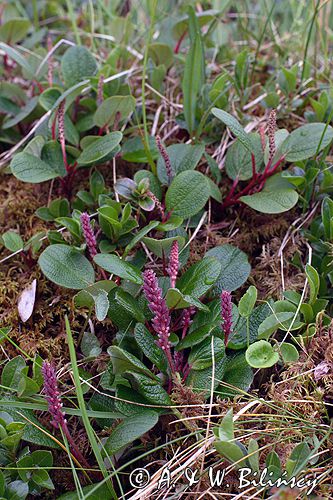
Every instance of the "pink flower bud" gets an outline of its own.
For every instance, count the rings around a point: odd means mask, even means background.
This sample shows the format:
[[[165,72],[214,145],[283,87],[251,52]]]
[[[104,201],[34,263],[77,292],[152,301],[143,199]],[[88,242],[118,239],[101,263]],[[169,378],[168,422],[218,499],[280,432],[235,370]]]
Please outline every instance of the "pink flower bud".
[[[63,430],[66,426],[65,414],[62,409],[61,397],[59,391],[55,368],[48,362],[44,362],[42,368],[42,372],[44,380],[44,389],[46,397],[48,404],[48,410],[51,415],[53,419],[51,423],[57,430],[60,426]]]
[[[170,314],[164,298],[163,297],[161,288],[159,287],[156,275],[153,270],[146,270],[143,274],[143,281],[144,279],[143,290],[150,309],[155,315],[152,321],[152,325],[158,336],[158,345],[164,350],[169,350],[170,348],[169,338],[170,332]]]
[[[81,224],[84,236],[91,258],[93,259],[94,257],[97,253],[97,246],[96,239],[94,234],[93,229],[90,223],[90,218],[89,216],[86,212],[81,214],[80,221],[81,219]]]
[[[276,124],[276,110],[273,109],[270,113],[268,121],[267,133],[268,137],[269,145],[269,162],[271,162],[276,152],[275,136]]]
[[[231,293],[228,291],[222,291],[221,296],[221,309],[222,325],[222,329],[224,333],[224,339],[225,345],[227,345],[229,337],[232,331],[232,310]]]
[[[169,182],[171,181],[174,176],[174,174],[169,156],[164,146],[161,141],[161,138],[158,136],[156,136],[156,143],[160,153],[164,161],[168,178]]]
[[[172,244],[169,257],[169,265],[167,269],[167,271],[170,277],[170,283],[171,289],[175,287],[177,277],[179,268],[179,251],[178,242],[176,239]]]

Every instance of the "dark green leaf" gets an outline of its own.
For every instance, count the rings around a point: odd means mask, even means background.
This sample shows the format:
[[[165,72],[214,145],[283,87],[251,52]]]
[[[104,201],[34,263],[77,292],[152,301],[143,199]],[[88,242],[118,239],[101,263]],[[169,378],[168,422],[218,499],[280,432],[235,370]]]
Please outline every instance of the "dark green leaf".
[[[88,260],[77,250],[69,246],[61,244],[54,244],[56,245],[51,245],[45,249],[39,258],[38,262],[45,276],[55,283],[66,288],[78,289],[82,289],[94,283],[95,277],[94,269]]]
[[[22,152],[15,155],[12,160],[10,165],[13,175],[20,180],[24,182],[37,183],[43,182],[54,178],[59,177],[59,170],[56,165],[52,166],[33,155],[29,153]]]
[[[200,211],[205,205],[210,195],[210,189],[206,177],[201,173],[196,171],[188,170],[177,175],[172,182],[166,194],[166,209],[173,214],[186,218],[191,217]]]
[[[127,445],[132,444],[137,439],[154,427],[158,421],[158,414],[153,411],[146,411],[141,415],[133,415],[128,417],[112,431],[104,446],[108,454],[113,455]]]
[[[82,46],[75,46],[68,48],[61,60],[61,71],[67,87],[71,87],[85,79],[87,77],[94,75],[97,69],[97,65],[94,57],[86,47]]]
[[[205,258],[191,266],[177,281],[177,286],[183,294],[198,298],[205,294],[213,285],[219,277],[221,270],[221,265],[217,259],[213,257],[205,257]]]
[[[214,290],[218,295],[224,290],[233,291],[240,287],[246,281],[249,276],[251,269],[248,259],[245,253],[238,249],[238,248],[228,244],[227,244],[210,249],[206,254],[207,257],[215,257],[221,265],[221,271],[218,279],[214,286]]]
[[[143,282],[142,278],[141,273],[136,267],[126,261],[125,261],[116,255],[112,254],[97,254],[94,258],[94,262],[99,266],[111,273],[122,278],[130,281],[137,284],[141,285]]]
[[[176,175],[184,171],[189,170],[194,170],[199,162],[204,152],[204,145],[177,144],[170,145],[166,148],[171,164],[173,172]],[[159,157],[157,167],[157,171],[158,177],[161,183],[167,185],[169,184],[169,181],[164,160],[160,155]]]

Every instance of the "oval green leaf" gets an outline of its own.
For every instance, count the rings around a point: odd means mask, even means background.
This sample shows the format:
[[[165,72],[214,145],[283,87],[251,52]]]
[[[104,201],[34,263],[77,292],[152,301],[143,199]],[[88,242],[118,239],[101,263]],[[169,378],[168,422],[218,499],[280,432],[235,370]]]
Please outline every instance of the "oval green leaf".
[[[201,210],[205,205],[208,200],[210,193],[209,186],[205,176],[200,172],[188,170],[177,175],[172,182],[166,194],[166,207],[169,212],[184,218],[190,218]]]
[[[15,177],[23,182],[38,183],[53,179],[59,176],[59,170],[57,165],[53,166],[49,164],[37,157],[29,153],[22,152],[15,155],[12,160],[10,166],[12,172]]]
[[[61,60],[61,70],[66,86],[69,87],[73,86],[88,77],[94,75],[97,69],[96,60],[87,48],[83,46],[75,46],[68,48]]]
[[[116,255],[106,254],[97,254],[94,258],[94,262],[99,266],[105,270],[115,275],[139,285],[143,283],[140,270],[135,267],[131,264],[122,259]]]
[[[286,155],[286,160],[292,162],[304,160],[310,158],[330,144],[333,138],[333,128],[323,123],[309,123],[298,128],[291,133],[281,146],[281,152]]]
[[[58,285],[72,289],[82,289],[94,283],[95,279],[95,275],[94,270],[91,264],[85,256],[75,249],[69,246],[61,244],[54,244],[45,249],[40,256],[38,261],[44,275],[50,280]]]
[[[105,158],[116,149],[122,139],[122,133],[117,131],[99,138],[90,143],[83,151],[78,158],[77,161],[79,165],[84,166],[93,164],[102,160]]]
[[[233,291],[243,285],[249,276],[251,271],[251,267],[246,254],[238,248],[228,244],[227,244],[213,248],[206,253],[206,256],[214,257],[221,263],[221,272],[217,281],[214,286],[215,293],[219,294],[224,290]]]
[[[270,214],[276,214],[285,212],[289,210],[295,206],[298,200],[298,193],[292,189],[288,188],[286,189],[278,189],[274,191],[263,191],[253,194],[254,195],[242,196],[240,199],[241,201],[250,207],[259,212]]]
[[[253,152],[253,146],[249,136],[245,131],[236,118],[231,115],[225,111],[215,107],[212,110],[212,114],[226,125],[231,131],[239,140],[248,151]]]
[[[113,96],[103,101],[97,109],[94,115],[94,124],[99,127],[104,127],[109,125],[115,121],[117,113],[119,115],[119,119],[122,120],[128,116],[134,111],[136,102],[134,97],[130,95],[124,96],[121,95],[117,96]]]

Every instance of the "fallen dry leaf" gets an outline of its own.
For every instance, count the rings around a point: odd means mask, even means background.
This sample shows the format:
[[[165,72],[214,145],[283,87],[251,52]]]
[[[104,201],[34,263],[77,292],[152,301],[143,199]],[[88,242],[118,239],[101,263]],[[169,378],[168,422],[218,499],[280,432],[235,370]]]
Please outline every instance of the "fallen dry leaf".
[[[30,318],[33,312],[35,302],[37,282],[35,278],[32,283],[26,287],[20,295],[18,301],[18,309],[19,315],[22,321],[25,322]]]

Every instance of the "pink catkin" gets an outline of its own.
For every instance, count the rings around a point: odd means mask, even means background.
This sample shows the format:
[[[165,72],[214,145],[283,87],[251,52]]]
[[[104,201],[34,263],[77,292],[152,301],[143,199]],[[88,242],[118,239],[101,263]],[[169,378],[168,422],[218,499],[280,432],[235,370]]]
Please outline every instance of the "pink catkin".
[[[48,410],[52,418],[51,424],[57,429],[61,428],[67,439],[73,454],[82,465],[89,468],[89,464],[84,457],[78,448],[76,443],[70,434],[62,407],[61,396],[59,391],[57,378],[55,369],[53,365],[46,361],[44,361],[42,367],[42,373],[44,381],[44,390],[48,404]]]
[[[62,409],[62,405],[60,393],[58,387],[58,385],[55,368],[48,362],[44,362],[42,368],[42,373],[44,380],[44,389],[46,396],[48,404],[48,410],[52,417],[52,424],[57,430],[60,426],[64,431],[67,426],[65,415]]]
[[[97,101],[98,105],[102,104],[102,103],[104,99],[103,92],[104,80],[104,76],[101,74],[98,81],[97,94]]]
[[[192,322],[191,317],[195,312],[195,310],[196,310],[194,306],[192,306],[188,308],[183,310],[181,321],[182,333],[182,339],[186,336],[188,329]]]
[[[171,345],[169,340],[170,332],[170,323],[171,319],[169,310],[163,297],[161,288],[159,287],[156,275],[153,270],[146,270],[143,274],[143,290],[150,309],[154,315],[152,322],[153,327],[158,336],[158,345],[162,348],[166,355],[170,366],[171,372],[175,372],[174,362],[173,362],[170,349]]]
[[[82,229],[89,253],[92,259],[94,258],[94,257],[97,253],[97,244],[93,229],[90,223],[90,219],[89,215],[85,212],[83,213],[82,213],[80,218],[81,222]]]
[[[171,289],[175,287],[177,277],[179,268],[179,251],[178,242],[176,239],[172,244],[169,257],[169,265],[167,269],[168,274],[170,278],[170,283]]]
[[[165,216],[164,210],[161,203],[155,195],[151,191],[147,191],[147,195],[154,201],[155,205],[155,206],[159,211],[162,217],[163,220]]]
[[[156,136],[156,143],[160,153],[164,161],[169,182],[171,181],[174,176],[174,174],[169,156],[167,152],[167,151],[162,143],[160,136]]]
[[[273,109],[270,113],[268,121],[267,132],[268,139],[269,145],[269,162],[273,162],[272,161],[276,152],[275,136],[276,124],[276,110]]]
[[[66,149],[65,142],[65,126],[64,122],[65,116],[65,99],[60,103],[57,114],[58,122],[58,129],[59,137],[62,153],[64,164],[67,172],[69,167],[67,161]]]
[[[229,337],[232,331],[232,310],[231,293],[227,291],[222,291],[221,296],[221,309],[222,325],[222,329],[224,333],[224,339],[225,345],[227,345]]]

